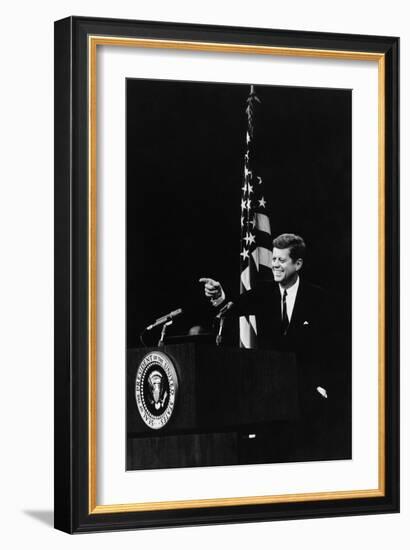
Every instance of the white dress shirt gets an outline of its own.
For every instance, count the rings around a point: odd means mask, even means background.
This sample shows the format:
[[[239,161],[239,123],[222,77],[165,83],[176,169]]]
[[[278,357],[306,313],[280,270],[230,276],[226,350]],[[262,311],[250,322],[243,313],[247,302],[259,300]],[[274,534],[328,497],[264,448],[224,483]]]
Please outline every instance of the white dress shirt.
[[[289,324],[291,321],[293,311],[300,280],[298,276],[295,282],[291,287],[286,289],[287,293],[286,299],[287,313]],[[284,289],[279,285],[281,296],[281,312],[283,317],[283,299]]]

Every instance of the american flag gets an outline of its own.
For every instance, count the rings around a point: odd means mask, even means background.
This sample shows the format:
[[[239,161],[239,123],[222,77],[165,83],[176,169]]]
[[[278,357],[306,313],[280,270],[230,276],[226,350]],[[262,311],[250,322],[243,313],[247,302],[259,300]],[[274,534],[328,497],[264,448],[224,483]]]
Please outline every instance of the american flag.
[[[246,149],[244,163],[244,172],[241,201],[241,231],[240,292],[242,293],[255,287],[258,281],[268,280],[272,279],[271,263],[272,259],[272,244],[270,222],[262,177],[258,174],[255,160],[255,126],[257,106],[262,103],[256,95],[253,84],[251,86],[246,109],[248,122],[246,137]],[[240,346],[244,348],[256,348],[257,336],[257,318],[253,315],[240,317]]]

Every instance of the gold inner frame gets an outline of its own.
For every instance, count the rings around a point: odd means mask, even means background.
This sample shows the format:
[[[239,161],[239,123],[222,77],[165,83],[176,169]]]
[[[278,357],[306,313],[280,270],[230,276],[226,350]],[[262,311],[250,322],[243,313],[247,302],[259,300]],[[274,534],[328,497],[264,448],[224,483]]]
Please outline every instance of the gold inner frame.
[[[88,472],[89,476],[88,491],[88,509],[90,514],[216,507],[343,499],[381,497],[385,495],[385,230],[385,55],[381,53],[341,51],[215,43],[95,36],[89,35],[88,40],[88,124],[89,131],[88,182],[89,217],[88,236],[89,253],[88,260],[89,307],[88,324],[89,346],[88,367],[89,395]],[[378,270],[379,279],[378,334],[378,485],[377,489],[309,493],[243,497],[132,503],[128,504],[97,505],[97,464],[96,441],[97,404],[96,385],[97,370],[96,337],[97,308],[96,297],[97,234],[96,229],[97,218],[96,207],[97,177],[97,160],[96,156],[97,142],[96,113],[97,87],[97,46],[114,46],[215,52],[226,53],[241,53],[280,56],[326,58],[345,60],[378,61],[378,235],[379,247]]]

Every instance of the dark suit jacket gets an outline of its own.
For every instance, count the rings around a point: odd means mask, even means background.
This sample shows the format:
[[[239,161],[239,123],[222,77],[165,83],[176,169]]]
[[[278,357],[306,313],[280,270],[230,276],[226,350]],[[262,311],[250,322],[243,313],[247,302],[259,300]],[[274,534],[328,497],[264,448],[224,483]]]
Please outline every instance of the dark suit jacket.
[[[307,356],[321,348],[328,336],[332,331],[332,323],[329,312],[329,299],[323,290],[300,279],[299,286],[292,315],[286,336],[281,334],[281,296],[278,284],[274,282],[270,283],[262,283],[255,288],[241,295],[234,303],[232,313],[239,316],[253,314],[257,315],[258,341],[258,348],[273,349],[283,351],[292,351],[300,355]]]
[[[236,316],[255,314],[257,318],[258,344],[259,348],[295,353],[297,361],[300,410],[300,421],[294,435],[294,448],[290,453],[303,459],[348,457],[350,453],[350,336],[341,311],[342,307],[334,297],[330,297],[322,288],[306,282],[301,277],[290,323],[285,337],[281,332],[281,296],[278,284],[274,282],[261,284],[255,288],[241,295],[235,301],[230,313]],[[323,398],[317,391],[318,386],[326,389],[329,398]]]
[[[273,349],[280,351],[294,352],[302,369],[301,374],[310,378],[319,385],[325,385],[325,380],[320,382],[320,378],[326,377],[324,363],[334,344],[334,335],[338,320],[332,319],[329,297],[321,288],[307,283],[301,277],[292,315],[286,336],[282,335],[281,324],[281,296],[278,284],[274,282],[261,284],[255,288],[243,294],[235,301],[232,313],[238,316],[255,314],[257,318],[258,347],[264,349]]]

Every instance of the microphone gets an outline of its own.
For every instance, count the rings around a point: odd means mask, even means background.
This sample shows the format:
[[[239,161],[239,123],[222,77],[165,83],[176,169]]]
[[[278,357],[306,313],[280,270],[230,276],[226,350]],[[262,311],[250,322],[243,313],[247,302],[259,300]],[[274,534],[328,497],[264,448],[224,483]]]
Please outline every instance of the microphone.
[[[183,312],[182,308],[179,308],[157,319],[153,324],[149,325],[146,329],[148,331],[156,327],[168,322],[178,316],[182,314]]]
[[[225,321],[225,317],[233,306],[235,304],[232,302],[228,302],[218,313],[215,318],[219,320],[219,325],[218,332],[216,338],[216,345],[220,347],[222,340],[222,333]]]
[[[225,316],[234,305],[235,304],[231,301],[230,301],[222,308],[221,309],[216,316],[217,319],[220,319]]]

